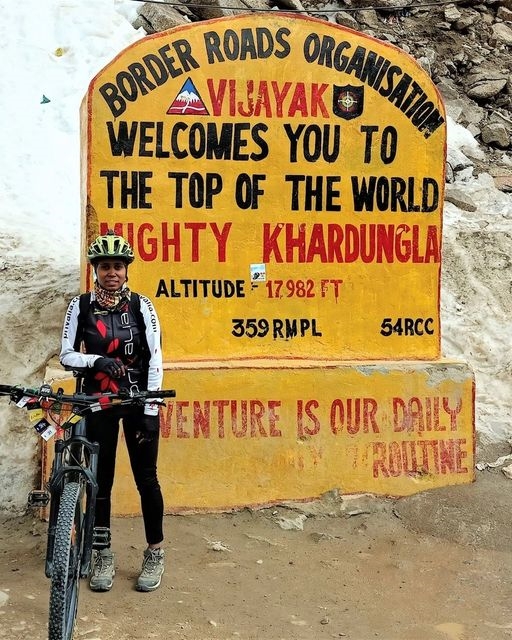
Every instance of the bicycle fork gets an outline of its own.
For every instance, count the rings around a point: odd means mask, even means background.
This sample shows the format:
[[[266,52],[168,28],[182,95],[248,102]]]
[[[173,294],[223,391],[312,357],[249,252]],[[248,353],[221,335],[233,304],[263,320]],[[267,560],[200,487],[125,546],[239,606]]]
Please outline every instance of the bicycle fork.
[[[94,519],[97,491],[98,493],[97,472],[99,444],[90,442],[82,435],[74,435],[71,441],[59,440],[55,441],[55,456],[51,475],[48,485],[49,492],[51,497],[45,563],[45,576],[51,579],[53,571],[53,559],[55,544],[55,535],[61,498],[64,486],[68,482],[78,482],[81,486],[81,496],[83,501],[85,488],[85,505],[81,505],[83,518],[82,529],[80,577],[86,577],[89,571],[92,552],[94,529]],[[65,453],[69,453],[68,459],[77,463],[69,464],[65,459]],[[81,460],[85,464],[80,464]]]

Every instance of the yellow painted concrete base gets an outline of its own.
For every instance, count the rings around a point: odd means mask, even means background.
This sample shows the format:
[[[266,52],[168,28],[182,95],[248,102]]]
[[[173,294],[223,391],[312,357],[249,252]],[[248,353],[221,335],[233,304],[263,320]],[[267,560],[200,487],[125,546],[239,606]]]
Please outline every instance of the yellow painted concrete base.
[[[288,500],[306,500],[335,489],[344,494],[368,492],[383,495],[401,496],[441,486],[468,483],[474,481],[474,376],[466,364],[452,361],[418,362],[342,362],[266,361],[223,364],[214,362],[182,364],[166,367],[164,387],[177,389],[177,398],[167,403],[162,415],[159,472],[167,513],[195,510],[227,510]],[[116,515],[139,514],[140,508],[126,453],[124,438],[120,438],[113,503]],[[54,384],[71,390],[72,380],[57,380]]]

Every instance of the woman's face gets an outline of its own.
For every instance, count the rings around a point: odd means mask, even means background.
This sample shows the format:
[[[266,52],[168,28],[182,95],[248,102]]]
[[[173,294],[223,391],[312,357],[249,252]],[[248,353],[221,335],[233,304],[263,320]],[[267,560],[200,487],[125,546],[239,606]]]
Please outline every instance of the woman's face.
[[[127,280],[127,267],[125,262],[121,260],[100,260],[96,266],[96,274],[100,286],[109,291],[118,291]]]

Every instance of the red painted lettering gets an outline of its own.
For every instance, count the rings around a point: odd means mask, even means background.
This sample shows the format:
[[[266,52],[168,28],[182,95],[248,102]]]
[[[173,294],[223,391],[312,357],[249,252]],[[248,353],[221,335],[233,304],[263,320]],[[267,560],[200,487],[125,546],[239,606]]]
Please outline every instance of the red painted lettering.
[[[297,400],[297,434],[299,438],[303,438],[307,436],[316,435],[320,429],[320,422],[317,416],[313,413],[313,409],[318,409],[319,405],[318,401],[314,400],[309,400],[305,402],[302,400]],[[308,422],[306,423],[304,418],[306,415]]]
[[[389,443],[383,442],[372,442],[373,464],[373,478],[383,477],[384,478],[423,474],[436,474],[440,475],[459,474],[466,474],[470,472],[464,462],[468,455],[466,450],[467,444],[466,439],[449,439],[445,440],[416,440],[394,441]]]
[[[330,413],[330,424],[331,430],[335,435],[342,432],[344,428],[349,435],[354,435],[360,432],[367,433],[379,433],[380,431],[376,418],[378,406],[377,401],[372,398],[348,398],[346,399],[337,399],[332,402]]]

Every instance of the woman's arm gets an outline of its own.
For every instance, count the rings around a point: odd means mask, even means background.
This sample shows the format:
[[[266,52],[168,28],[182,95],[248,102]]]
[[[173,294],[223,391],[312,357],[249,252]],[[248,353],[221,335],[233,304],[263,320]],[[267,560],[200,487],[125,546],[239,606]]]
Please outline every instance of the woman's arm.
[[[146,339],[150,355],[148,377],[148,390],[154,391],[162,389],[163,375],[162,353],[161,342],[161,332],[159,320],[153,304],[146,296],[139,294],[140,302],[140,308],[146,328]]]
[[[89,368],[93,367],[94,362],[101,356],[93,354],[84,354],[79,351],[75,350],[75,343],[77,335],[80,300],[80,296],[77,296],[71,300],[66,313],[63,328],[61,342],[60,362],[64,367],[72,369]]]

